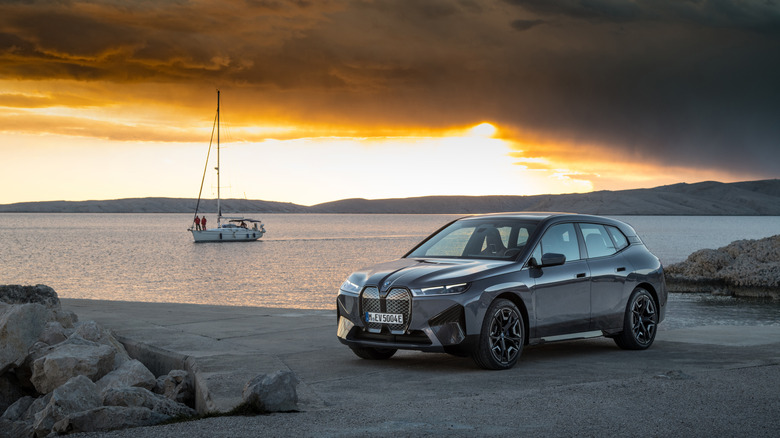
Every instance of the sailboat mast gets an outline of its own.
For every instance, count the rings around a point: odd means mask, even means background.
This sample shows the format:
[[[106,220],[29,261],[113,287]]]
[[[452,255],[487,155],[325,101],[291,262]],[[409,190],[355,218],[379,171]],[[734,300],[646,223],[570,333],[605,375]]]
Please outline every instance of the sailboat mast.
[[[217,204],[217,223],[219,228],[221,218],[221,209],[220,202],[221,198],[220,189],[220,128],[220,92],[221,91],[217,90],[217,165],[216,169],[217,175],[217,191],[218,195]]]

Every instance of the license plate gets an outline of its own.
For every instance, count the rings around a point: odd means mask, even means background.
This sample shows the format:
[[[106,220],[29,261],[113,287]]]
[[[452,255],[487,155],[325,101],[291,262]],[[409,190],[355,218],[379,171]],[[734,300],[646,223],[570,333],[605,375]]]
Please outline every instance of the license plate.
[[[371,323],[394,324],[403,324],[403,314],[392,314],[382,313],[366,312],[365,318],[366,322]]]

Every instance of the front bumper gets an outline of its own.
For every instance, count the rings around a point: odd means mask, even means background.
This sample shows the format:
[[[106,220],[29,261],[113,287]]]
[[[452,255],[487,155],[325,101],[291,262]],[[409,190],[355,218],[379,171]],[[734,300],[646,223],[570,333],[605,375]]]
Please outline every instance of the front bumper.
[[[410,297],[408,324],[404,330],[391,330],[397,328],[383,325],[377,330],[377,323],[367,323],[363,317],[365,313],[360,295],[341,292],[337,300],[338,325],[337,334],[339,340],[347,346],[402,349],[435,352],[446,352],[456,354],[467,354],[472,350],[474,341],[467,333],[467,324],[463,305],[451,297]]]

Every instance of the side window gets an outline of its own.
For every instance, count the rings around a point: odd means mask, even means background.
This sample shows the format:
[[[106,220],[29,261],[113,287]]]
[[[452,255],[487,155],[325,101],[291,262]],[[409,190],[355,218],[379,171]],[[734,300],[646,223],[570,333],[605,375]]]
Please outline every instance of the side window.
[[[611,255],[617,252],[612,240],[608,234],[606,229],[603,225],[581,223],[580,227],[588,253],[589,258],[601,257]]]
[[[618,228],[610,226],[606,226],[607,230],[612,237],[615,243],[616,247],[618,251],[628,246],[628,242],[625,236]]]
[[[541,243],[543,253],[557,253],[565,255],[567,261],[576,260],[580,260],[579,247],[574,225],[568,222],[567,224],[559,224],[548,229],[542,238]]]

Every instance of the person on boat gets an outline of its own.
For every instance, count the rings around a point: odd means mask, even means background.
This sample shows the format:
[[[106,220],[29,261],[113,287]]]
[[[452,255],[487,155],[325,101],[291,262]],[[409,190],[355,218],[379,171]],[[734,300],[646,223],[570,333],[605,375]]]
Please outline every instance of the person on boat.
[[[247,227],[246,223],[242,221],[240,224],[241,229],[242,228],[245,228],[246,229]]]
[[[203,231],[207,230],[206,225],[207,220],[205,214],[201,220],[201,225]]]
[[[200,229],[201,231],[201,221],[199,217],[197,216],[196,215],[194,221],[195,225],[195,229],[199,231]]]

